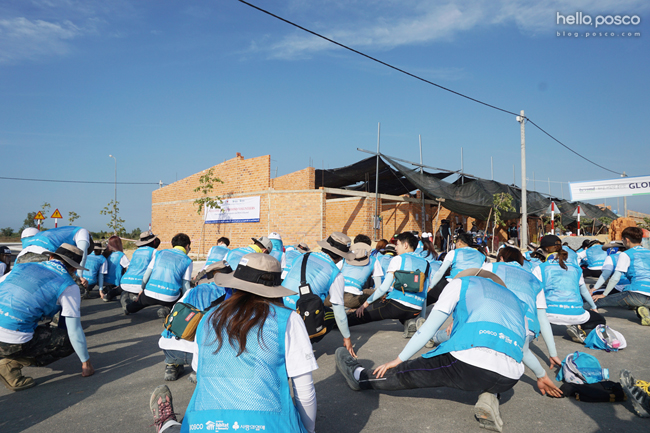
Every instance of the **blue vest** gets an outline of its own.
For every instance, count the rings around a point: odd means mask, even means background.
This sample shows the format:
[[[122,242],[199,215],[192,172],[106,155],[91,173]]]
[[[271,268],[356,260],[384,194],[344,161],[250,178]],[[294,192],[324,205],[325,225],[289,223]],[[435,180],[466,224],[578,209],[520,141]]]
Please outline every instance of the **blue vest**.
[[[52,317],[58,310],[57,300],[68,286],[76,285],[72,278],[63,265],[54,261],[37,263],[25,263],[15,265],[12,271],[0,285],[0,327],[10,330],[29,333],[34,331],[42,317]]]
[[[472,268],[481,268],[481,267],[485,261],[485,256],[475,249],[468,247],[464,247],[453,250],[455,251],[451,267],[450,279],[454,277],[461,271]]]
[[[502,286],[486,278],[469,276],[461,278],[462,282],[459,301],[453,312],[453,327],[449,340],[443,343],[435,349],[422,356],[428,358],[455,351],[460,351],[478,347],[485,347],[504,354],[519,362],[523,360],[523,350],[525,338],[525,312],[527,308],[518,298],[515,294]]]
[[[541,282],[530,272],[526,270],[516,262],[499,262],[492,264],[492,272],[499,276],[505,284],[507,289],[511,290],[526,306],[527,310],[525,314],[528,321],[528,329],[538,337],[540,330],[540,326],[537,314],[536,300],[538,295],[542,290]]]
[[[607,251],[602,250],[602,246],[597,244],[591,247],[586,250],[587,266],[590,268],[598,267],[602,267],[607,256]]]
[[[212,264],[220,261],[224,259],[230,250],[226,246],[218,245],[220,246],[215,246],[211,248],[208,254],[205,265],[206,267]]]
[[[414,249],[414,253],[419,255],[420,254],[423,252],[424,248],[422,241],[418,241],[418,244],[415,250]]]
[[[293,265],[293,261],[298,257],[302,255],[303,253],[297,249],[290,249],[292,250],[287,250],[284,255],[285,259],[285,266],[283,269],[283,271],[289,272],[291,269]]]
[[[429,280],[430,282],[432,278],[439,269],[441,266],[443,262],[438,260],[434,260],[429,262],[430,267],[429,276]]]
[[[101,255],[92,254],[87,256],[85,266],[89,271],[83,271],[82,277],[88,281],[89,288],[97,284],[99,275],[100,269],[107,260]]]
[[[388,267],[390,263],[391,260],[395,257],[397,257],[395,255],[383,254],[378,259],[381,266],[383,272],[383,276],[381,278],[382,282],[383,282],[386,276]]]
[[[280,240],[276,239],[272,239],[270,240],[273,246],[273,247],[272,251],[268,254],[275,258],[279,261],[281,262],[283,253],[284,253],[283,248],[283,242]]]
[[[622,253],[623,252],[617,252],[609,255],[612,261],[614,271],[615,271],[618,261],[619,258]],[[626,274],[622,274],[618,284],[617,285],[617,286],[622,285],[628,285],[631,283],[627,276],[627,272]]]
[[[542,263],[540,259],[534,258],[527,258],[524,262],[523,268],[531,272],[538,266]]]
[[[189,290],[184,298],[182,302],[191,305],[200,310],[204,311],[210,307],[211,303],[221,297],[226,293],[226,289],[213,283],[208,283],[204,284],[200,284]],[[162,333],[162,337],[170,339],[175,337],[171,332],[165,329]]]
[[[233,270],[234,271],[237,267],[241,259],[244,255],[257,252],[251,247],[247,246],[248,247],[243,247],[232,250],[228,252],[225,259]]]
[[[122,277],[120,284],[123,285],[125,284],[141,286],[145,272],[153,257],[155,249],[147,246],[137,248],[133,254],[127,270]]]
[[[562,249],[568,253],[568,257],[567,262],[576,266],[579,266],[578,260],[578,256],[576,252],[567,246],[562,246]]]
[[[408,303],[414,306],[414,308],[421,308],[427,296],[428,283],[429,279],[427,274],[424,284],[425,289],[421,292],[407,292],[392,288],[387,295],[387,299],[391,299]],[[406,252],[398,256],[402,258],[401,263],[400,270],[410,271],[414,271],[418,270],[423,273],[426,272],[427,265],[427,261],[418,254]]]
[[[23,239],[23,247],[32,246],[32,245],[44,248],[48,251],[53,252],[64,243],[75,245],[74,237],[81,227],[71,226],[64,226],[66,227],[56,228],[41,232],[31,237]]]
[[[640,246],[638,246],[625,251],[621,254],[627,254],[630,258],[630,265],[626,274],[631,283],[623,291],[638,291],[643,292],[650,296],[650,251]]]
[[[547,312],[552,314],[569,315],[580,315],[584,313],[583,300],[580,291],[579,282],[582,274],[581,269],[574,265],[566,263],[567,270],[562,269],[557,260],[549,260],[541,264],[540,268],[542,276],[542,285],[544,290],[547,303]]]
[[[178,297],[183,283],[183,277],[192,261],[188,256],[178,249],[168,249],[157,252],[155,261],[151,275],[146,285],[145,289],[158,294],[174,297]]]
[[[375,258],[371,258],[366,266],[355,266],[351,265],[346,262],[343,265],[341,272],[344,277],[346,289],[347,292],[357,295],[363,294],[363,287],[365,283],[372,274],[374,268]]]
[[[306,280],[309,284],[313,293],[319,296],[324,301],[328,294],[331,286],[340,272],[336,265],[329,256],[321,252],[312,252],[308,257],[306,272]],[[299,293],[299,288],[301,280],[301,269],[305,254],[295,260],[290,272],[286,276],[282,283],[282,286]],[[299,298],[299,294],[283,298],[284,305],[289,308],[296,310],[296,303]]]
[[[114,251],[108,256],[107,262],[108,268],[104,283],[110,285],[119,286],[122,276],[123,268],[120,263],[123,256],[124,258],[124,253],[119,251]]]
[[[199,347],[197,375],[197,384],[185,414],[181,429],[181,433],[223,431],[257,431],[291,433],[306,433],[298,412],[293,404],[288,384],[285,357],[285,333],[291,310],[271,305],[271,311],[264,324],[260,339],[257,328],[251,329],[246,344],[246,350],[237,357],[238,350],[233,348],[229,342],[227,335],[223,334],[223,344],[218,352],[214,353],[217,348],[216,335],[208,320],[210,314],[204,318],[197,329],[196,340]]]

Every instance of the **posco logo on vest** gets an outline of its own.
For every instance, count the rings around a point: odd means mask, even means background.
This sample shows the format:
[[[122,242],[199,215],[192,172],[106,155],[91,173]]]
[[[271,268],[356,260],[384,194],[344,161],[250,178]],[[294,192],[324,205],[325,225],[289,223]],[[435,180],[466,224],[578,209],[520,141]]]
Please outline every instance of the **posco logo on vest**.
[[[498,335],[496,332],[488,330],[480,330],[478,335],[485,334],[491,335],[495,337]]]
[[[557,12],[556,19],[556,25],[574,25],[593,26],[596,28],[603,25],[613,25],[617,26],[624,25],[639,25],[642,19],[637,15],[630,16],[628,15],[606,15],[608,16],[597,15],[593,20],[591,16],[578,11],[573,15],[563,15],[559,12]]]

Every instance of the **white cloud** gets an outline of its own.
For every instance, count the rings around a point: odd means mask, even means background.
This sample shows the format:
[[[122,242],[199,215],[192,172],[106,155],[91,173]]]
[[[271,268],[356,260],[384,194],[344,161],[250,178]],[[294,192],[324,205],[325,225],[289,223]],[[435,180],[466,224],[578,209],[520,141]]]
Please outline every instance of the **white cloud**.
[[[541,0],[533,2],[523,2],[519,0],[449,0],[445,1],[417,0],[371,0],[363,2],[356,0],[342,1],[307,2],[300,0],[293,0],[287,10],[287,20],[297,16],[298,23],[341,43],[359,49],[385,50],[404,45],[414,45],[452,39],[462,33],[476,29],[510,25],[516,25],[524,35],[534,35],[556,27],[556,12],[573,13],[579,11],[591,14],[642,13],[650,8],[650,3],[644,0],[575,0],[571,2],[556,0]],[[279,40],[250,44],[258,51],[267,51],[270,57],[288,59],[304,57],[316,52],[335,49],[335,45],[309,34],[296,30]]]
[[[0,20],[0,63],[13,63],[25,59],[34,59],[46,56],[64,55],[70,52],[70,46],[69,41],[77,37],[86,31],[69,21],[64,21],[59,23],[40,20],[32,21],[23,17]]]

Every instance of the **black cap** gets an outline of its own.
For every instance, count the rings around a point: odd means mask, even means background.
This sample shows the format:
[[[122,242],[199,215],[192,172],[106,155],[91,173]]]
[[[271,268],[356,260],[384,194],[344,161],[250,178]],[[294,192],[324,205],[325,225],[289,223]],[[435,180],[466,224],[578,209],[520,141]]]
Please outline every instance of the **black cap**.
[[[540,241],[540,245],[542,248],[556,246],[561,246],[562,244],[561,240],[558,236],[552,235],[547,235],[543,237],[542,237]]]

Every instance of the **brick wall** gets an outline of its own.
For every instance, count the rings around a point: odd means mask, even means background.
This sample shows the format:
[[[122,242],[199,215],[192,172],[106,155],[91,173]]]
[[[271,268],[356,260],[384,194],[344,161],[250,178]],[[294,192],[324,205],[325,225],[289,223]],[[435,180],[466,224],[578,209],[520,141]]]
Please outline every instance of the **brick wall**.
[[[312,166],[308,168],[272,179],[271,180],[271,187],[277,190],[290,190],[315,189],[315,170]]]
[[[372,237],[372,216],[374,213],[375,200],[363,197],[350,197],[326,200],[326,235],[332,232],[337,231],[342,232],[353,238],[358,234],[364,234]]]

